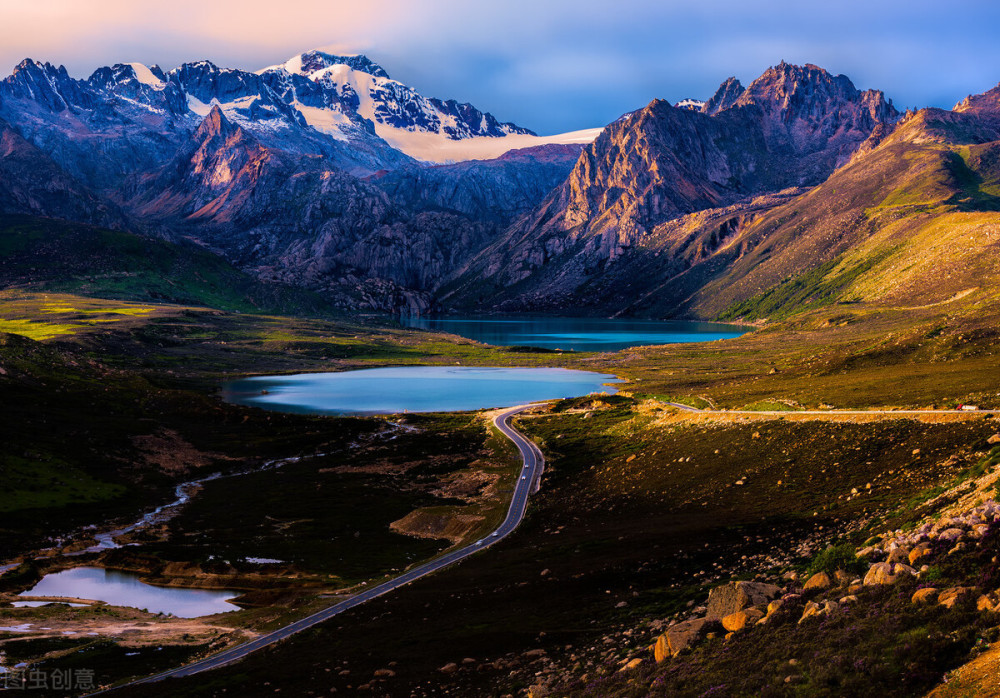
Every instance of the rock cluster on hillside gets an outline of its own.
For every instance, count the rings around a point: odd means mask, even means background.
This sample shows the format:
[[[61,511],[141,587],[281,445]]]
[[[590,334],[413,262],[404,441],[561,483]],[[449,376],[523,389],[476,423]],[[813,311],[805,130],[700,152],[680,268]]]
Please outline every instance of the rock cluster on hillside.
[[[976,609],[982,612],[1000,612],[1000,588],[981,588],[975,585],[939,586],[921,580],[939,558],[961,553],[1000,529],[1000,505],[991,498],[974,506],[934,521],[928,521],[910,531],[897,530],[887,534],[877,543],[858,550],[858,558],[868,564],[867,572],[859,578],[839,568],[832,574],[824,571],[817,572],[801,583],[797,573],[786,574],[783,586],[758,582],[735,581],[713,588],[701,615],[670,624],[650,649],[655,662],[659,663],[669,660],[703,640],[724,634],[727,639],[756,625],[765,625],[776,612],[798,614],[798,624],[839,613],[844,607],[856,603],[866,587],[894,585],[906,579],[915,579],[920,585],[912,594],[912,604],[937,604],[949,609],[961,602],[975,600]]]

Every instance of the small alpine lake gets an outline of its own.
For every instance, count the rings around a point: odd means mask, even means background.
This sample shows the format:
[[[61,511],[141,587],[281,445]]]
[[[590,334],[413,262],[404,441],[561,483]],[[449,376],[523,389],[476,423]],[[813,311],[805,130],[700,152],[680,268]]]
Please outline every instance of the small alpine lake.
[[[616,351],[635,346],[712,341],[740,336],[748,331],[747,327],[719,323],[622,319],[531,316],[457,316],[403,317],[400,322],[407,327],[447,332],[488,344],[502,346],[522,346],[579,351]]]
[[[223,387],[223,396],[229,402],[294,413],[353,415],[418,412],[468,411],[490,408],[508,407],[538,401],[586,395],[593,392],[616,392],[606,383],[621,382],[613,375],[559,368],[521,368],[405,366],[337,372],[255,377],[228,382]]]
[[[240,594],[234,591],[152,586],[143,582],[134,574],[94,567],[78,567],[46,575],[31,589],[19,595],[27,597],[63,597],[103,601],[113,605],[144,609],[152,613],[166,613],[183,618],[191,618],[225,612],[240,610],[237,606],[227,601]]]

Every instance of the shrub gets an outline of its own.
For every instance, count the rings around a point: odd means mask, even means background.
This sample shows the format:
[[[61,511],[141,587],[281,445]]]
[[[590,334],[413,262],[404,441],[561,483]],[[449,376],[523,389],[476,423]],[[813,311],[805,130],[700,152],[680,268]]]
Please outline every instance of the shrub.
[[[863,560],[858,558],[852,545],[848,544],[832,545],[818,554],[812,561],[808,570],[810,575],[820,572],[831,574],[840,569],[850,572],[859,573],[864,571],[866,566]]]

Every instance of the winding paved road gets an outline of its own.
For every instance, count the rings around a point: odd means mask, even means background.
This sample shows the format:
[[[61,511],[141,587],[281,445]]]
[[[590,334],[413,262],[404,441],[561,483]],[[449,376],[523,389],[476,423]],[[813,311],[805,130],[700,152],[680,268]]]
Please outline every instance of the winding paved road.
[[[766,416],[789,416],[802,415],[828,417],[886,415],[903,417],[937,415],[972,417],[980,415],[993,415],[1000,414],[1000,410],[990,409],[965,410],[947,409],[933,409],[915,410],[911,409],[869,410],[853,410],[847,409],[829,410],[751,410],[701,409],[675,402],[666,402],[666,404],[684,411],[712,416],[743,415]]]
[[[195,662],[124,685],[132,685],[156,682],[167,678],[187,676],[224,666],[350,609],[391,592],[407,584],[458,562],[496,543],[514,531],[524,517],[530,493],[538,491],[545,458],[538,447],[509,424],[511,417],[536,405],[524,405],[505,410],[493,419],[493,425],[517,446],[523,462],[523,468],[517,479],[511,503],[506,518],[496,530],[476,543],[455,550],[414,568],[391,580],[365,590],[345,600],[255,639]]]

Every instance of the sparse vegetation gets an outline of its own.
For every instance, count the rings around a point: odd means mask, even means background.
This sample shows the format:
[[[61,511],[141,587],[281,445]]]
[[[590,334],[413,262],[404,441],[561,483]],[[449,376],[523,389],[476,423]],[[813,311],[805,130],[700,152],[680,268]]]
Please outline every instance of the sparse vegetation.
[[[813,558],[808,567],[808,572],[812,574],[823,572],[833,575],[837,570],[842,570],[856,574],[866,572],[867,565],[857,557],[854,546],[848,542],[828,547]]]

